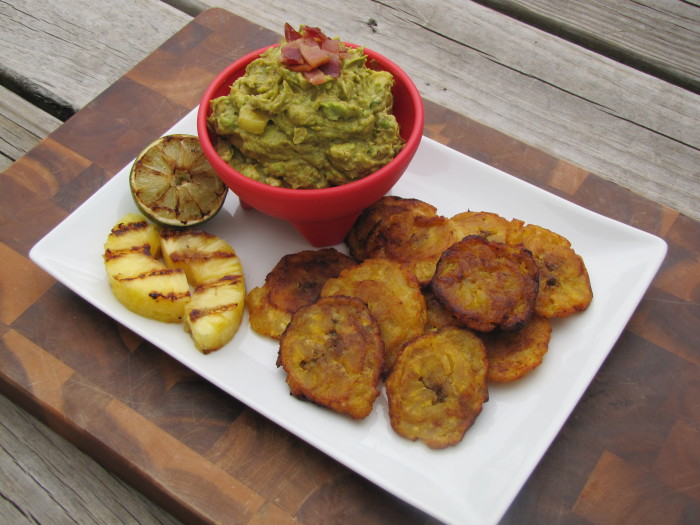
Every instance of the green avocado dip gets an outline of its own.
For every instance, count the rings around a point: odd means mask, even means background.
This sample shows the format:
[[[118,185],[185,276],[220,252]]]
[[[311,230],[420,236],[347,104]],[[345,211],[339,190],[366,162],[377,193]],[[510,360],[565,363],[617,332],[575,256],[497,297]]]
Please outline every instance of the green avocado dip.
[[[287,42],[287,37],[279,46],[270,48],[248,65],[245,75],[234,81],[229,95],[212,100],[208,124],[217,137],[216,148],[220,156],[237,171],[252,179],[274,186],[302,189],[317,189],[345,184],[369,175],[389,162],[403,148],[404,140],[400,137],[398,124],[392,113],[393,101],[391,90],[394,80],[390,72],[370,70],[366,64],[367,58],[360,48],[348,48],[335,39],[327,45],[320,43],[319,47],[338,48],[335,71],[332,75],[321,74],[314,68],[315,78],[304,64],[290,66],[285,60],[289,54],[283,47]],[[300,31],[305,40],[309,40],[302,27]]]

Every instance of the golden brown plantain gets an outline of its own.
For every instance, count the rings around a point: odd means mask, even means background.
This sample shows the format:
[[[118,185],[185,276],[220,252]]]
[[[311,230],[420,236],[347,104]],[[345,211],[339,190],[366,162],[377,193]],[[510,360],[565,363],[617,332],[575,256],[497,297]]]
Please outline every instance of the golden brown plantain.
[[[535,315],[521,330],[507,332],[497,331],[481,334],[482,340],[486,348],[489,363],[488,380],[494,382],[510,382],[522,378],[535,368],[541,364],[548,349],[552,329],[549,319]]]
[[[434,207],[417,199],[404,199],[397,197],[383,199],[373,206],[367,215],[360,218],[348,237],[348,242],[352,254],[358,259],[373,258],[389,258],[403,263],[415,273],[421,285],[427,284],[433,275],[437,261],[443,251],[460,238],[458,231],[450,220],[437,214]]]
[[[400,263],[387,259],[367,259],[355,267],[342,271],[339,276],[328,280],[320,293],[323,297],[337,295],[357,297],[366,303],[372,315],[378,323],[385,348],[385,372],[389,372],[402,345],[423,332],[426,321],[426,310],[425,303],[415,276]]]
[[[377,324],[364,303],[357,298],[334,296],[320,299],[311,305],[305,306],[297,311],[281,337],[277,364],[285,369],[291,394],[298,398],[307,400],[357,419],[365,418],[371,411],[375,400],[379,396],[378,383],[383,364],[383,345]]]
[[[532,253],[539,270],[540,278],[536,309],[537,314],[549,318],[567,317],[577,312],[587,309],[592,300],[593,295],[589,276],[583,260],[573,249],[570,243],[565,237],[540,226],[525,223],[519,220],[512,220],[509,226],[507,236],[507,243],[514,246],[522,246]]]
[[[357,265],[355,260],[332,247],[316,250],[305,250],[297,253],[285,255],[267,275],[264,285],[251,290],[246,299],[249,311],[251,327],[259,334],[278,339],[291,319],[292,314],[300,308],[316,301],[326,280],[339,274],[341,270]]]
[[[396,196],[385,196],[362,212],[347,235],[345,240],[351,254],[359,261],[371,257],[367,245],[367,240],[380,225],[384,221],[396,213],[407,212],[418,215],[431,216],[436,214],[436,208],[418,199],[404,198]]]
[[[438,331],[426,334],[411,341],[404,347],[386,384],[391,426],[400,435],[411,440],[422,440],[428,447],[436,449],[448,447],[459,443],[482,410],[483,403],[488,399],[487,372],[488,365],[483,344],[479,338],[467,330],[452,326],[448,326]]]
[[[505,242],[507,229],[509,224],[508,220],[498,214],[490,212],[478,212],[468,211],[457,214],[450,219],[453,224],[458,230],[461,238],[472,235],[478,235],[486,238],[491,241]]]
[[[522,326],[532,317],[538,288],[538,271],[532,255],[525,249],[487,240],[480,236],[469,236],[456,243],[443,253],[437,265],[435,274],[431,282],[431,288],[438,300],[466,326],[477,331],[488,332],[494,329],[513,330]]]

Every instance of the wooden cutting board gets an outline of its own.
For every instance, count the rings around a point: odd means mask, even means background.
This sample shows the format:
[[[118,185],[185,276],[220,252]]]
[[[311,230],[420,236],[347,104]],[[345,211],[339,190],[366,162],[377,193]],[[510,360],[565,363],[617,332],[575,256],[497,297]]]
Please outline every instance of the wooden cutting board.
[[[379,488],[231,398],[54,281],[27,259],[30,248],[133,158],[147,143],[159,136],[197,104],[205,87],[222,68],[243,54],[279,40],[279,36],[219,8],[205,11],[0,176],[0,337],[0,386],[2,392],[178,517],[192,522],[426,523],[434,520]],[[503,523],[588,521],[594,523],[645,522],[686,523],[700,516],[700,228],[699,223],[426,100],[426,135],[451,147],[588,208],[666,239],[670,251],[655,281],[595,380],[505,517]]]

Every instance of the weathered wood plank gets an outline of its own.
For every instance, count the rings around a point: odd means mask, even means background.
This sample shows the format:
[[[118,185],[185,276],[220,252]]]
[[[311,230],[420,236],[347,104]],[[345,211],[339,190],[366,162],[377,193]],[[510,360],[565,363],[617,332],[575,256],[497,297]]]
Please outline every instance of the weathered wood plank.
[[[112,523],[173,524],[180,523],[144,496],[107,471],[43,424],[16,406],[4,396],[0,395],[0,470],[3,474],[3,487],[0,502],[0,514],[6,523],[24,524],[47,523]]]
[[[0,86],[0,170],[5,168],[12,162],[27,152],[61,124],[61,121],[29,103],[24,99]]]
[[[698,93],[700,87],[700,5],[674,0],[653,0],[644,2],[612,0],[598,0],[594,2],[579,0],[571,0],[564,2],[553,0],[474,0],[482,4],[641,70]]]
[[[0,68],[7,81],[21,86],[26,83],[43,87],[56,98],[64,101],[73,112],[80,109],[173,34],[191,20],[190,16],[158,0],[124,0],[119,2],[83,0],[71,0],[67,2],[48,2],[40,0],[20,0],[9,2],[0,0]]]

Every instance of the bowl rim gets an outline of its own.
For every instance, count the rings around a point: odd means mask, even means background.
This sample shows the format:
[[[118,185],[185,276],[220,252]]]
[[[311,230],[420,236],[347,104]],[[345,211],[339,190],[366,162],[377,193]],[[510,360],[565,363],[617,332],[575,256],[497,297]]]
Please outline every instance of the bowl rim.
[[[272,197],[303,199],[315,200],[320,197],[328,197],[350,191],[360,191],[373,184],[374,179],[381,178],[393,169],[394,165],[410,161],[419,145],[424,131],[424,110],[423,101],[417,88],[408,74],[394,62],[377,52],[364,46],[343,42],[348,47],[361,48],[368,59],[377,61],[397,79],[404,85],[414,111],[414,124],[403,148],[390,162],[376,171],[360,179],[342,185],[324,188],[310,189],[301,189],[277,187],[247,177],[225,163],[216,152],[210,137],[206,119],[211,111],[210,102],[215,92],[220,89],[222,84],[238,70],[245,67],[268,49],[278,47],[280,43],[268,45],[246,54],[228,65],[211,81],[202,95],[197,116],[197,131],[205,153],[213,154],[224,164],[230,176],[249,190],[257,190],[266,192]]]

